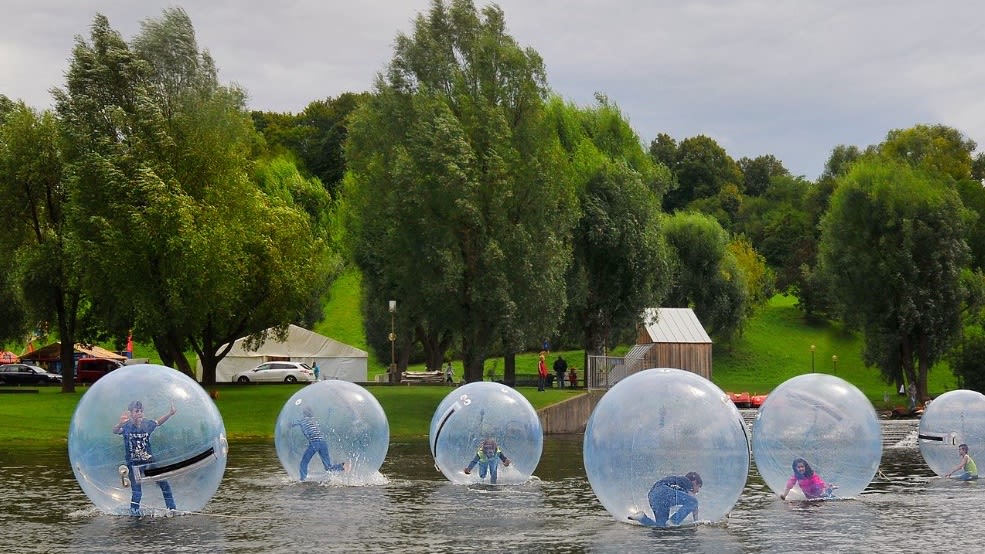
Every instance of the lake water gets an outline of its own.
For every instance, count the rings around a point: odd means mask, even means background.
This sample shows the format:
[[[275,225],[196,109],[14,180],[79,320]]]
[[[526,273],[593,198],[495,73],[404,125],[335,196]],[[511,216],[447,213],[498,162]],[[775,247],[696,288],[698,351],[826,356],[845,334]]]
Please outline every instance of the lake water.
[[[382,472],[390,482],[378,486],[342,487],[288,482],[272,443],[231,443],[225,475],[218,491],[201,514],[135,518],[99,514],[77,484],[64,451],[0,447],[0,552],[104,553],[237,552],[473,552],[478,550],[520,552],[853,552],[868,551],[901,552],[979,551],[985,524],[981,511],[985,483],[937,479],[922,460],[916,445],[916,421],[884,421],[884,451],[879,473],[858,499],[816,503],[783,503],[762,483],[753,463],[744,493],[726,521],[682,529],[653,530],[615,521],[596,499],[583,472],[580,436],[546,436],[541,463],[532,484],[500,488],[450,485],[434,467],[426,440],[391,444]]]

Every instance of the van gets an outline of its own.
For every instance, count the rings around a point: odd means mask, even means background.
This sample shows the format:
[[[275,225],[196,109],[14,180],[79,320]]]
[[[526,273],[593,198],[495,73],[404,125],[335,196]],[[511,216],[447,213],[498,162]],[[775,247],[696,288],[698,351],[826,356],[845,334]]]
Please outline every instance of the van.
[[[106,358],[81,358],[76,362],[75,383],[92,383],[109,372],[123,366],[121,363],[115,360]]]

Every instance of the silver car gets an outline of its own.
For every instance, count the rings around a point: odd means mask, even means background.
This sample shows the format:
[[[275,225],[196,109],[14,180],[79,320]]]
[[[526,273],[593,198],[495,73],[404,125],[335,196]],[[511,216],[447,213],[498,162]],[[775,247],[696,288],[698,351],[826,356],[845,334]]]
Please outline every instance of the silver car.
[[[286,383],[311,382],[315,380],[313,368],[304,363],[280,361],[262,363],[253,369],[234,374],[232,381],[236,383],[267,382],[282,382]]]

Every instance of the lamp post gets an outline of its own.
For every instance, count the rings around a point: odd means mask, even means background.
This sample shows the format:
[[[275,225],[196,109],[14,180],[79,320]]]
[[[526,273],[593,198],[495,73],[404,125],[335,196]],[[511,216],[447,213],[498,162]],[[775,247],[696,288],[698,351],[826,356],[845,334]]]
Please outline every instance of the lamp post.
[[[838,359],[837,355],[832,355],[832,361],[834,373],[837,373],[837,363]]]
[[[391,344],[391,353],[390,376],[391,382],[396,382],[396,373],[395,352],[395,342],[396,338],[395,329],[395,324],[396,300],[389,300],[389,311],[391,314],[391,331],[388,337]]]
[[[816,345],[812,344],[810,347],[812,363],[812,373],[816,372],[815,371],[815,355]]]

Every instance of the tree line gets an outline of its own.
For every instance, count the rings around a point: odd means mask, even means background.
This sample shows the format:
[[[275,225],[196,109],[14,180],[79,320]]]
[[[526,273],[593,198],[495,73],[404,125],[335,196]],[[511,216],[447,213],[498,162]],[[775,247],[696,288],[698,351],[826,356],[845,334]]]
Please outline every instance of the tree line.
[[[745,321],[776,292],[795,295],[806,317],[838,318],[865,336],[864,360],[891,382],[914,382],[925,396],[928,369],[945,358],[968,387],[985,386],[978,350],[985,351],[981,318],[985,160],[972,141],[942,124],[891,130],[881,144],[865,147],[836,145],[816,182],[793,175],[772,155],[734,160],[709,136],[674,139],[661,133],[646,147],[615,103],[599,92],[592,106],[576,106],[551,91],[542,59],[507,33],[505,13],[494,4],[478,10],[470,0],[436,1],[395,39],[394,54],[371,90],[315,101],[298,114],[247,111],[244,91],[218,82],[214,60],[197,46],[191,21],[179,7],[146,22],[129,44],[98,15],[87,40],[78,38],[63,88],[55,89],[55,111],[40,112],[0,96],[0,214],[10,230],[0,238],[11,268],[0,279],[0,336],[13,340],[41,322],[55,322],[68,360],[75,340],[120,339],[129,330],[152,339],[164,362],[190,372],[186,351],[200,356],[207,384],[233,339],[246,335],[264,341],[263,329],[317,322],[328,285],[347,265],[359,268],[363,286],[361,313],[369,343],[381,360],[389,357],[391,316],[403,330],[396,338],[397,372],[417,360],[437,369],[449,355],[463,359],[466,381],[480,380],[485,359],[504,358],[507,380],[516,374],[515,355],[549,341],[598,353],[633,340],[645,307],[692,307],[715,341],[728,343],[740,335]]]

